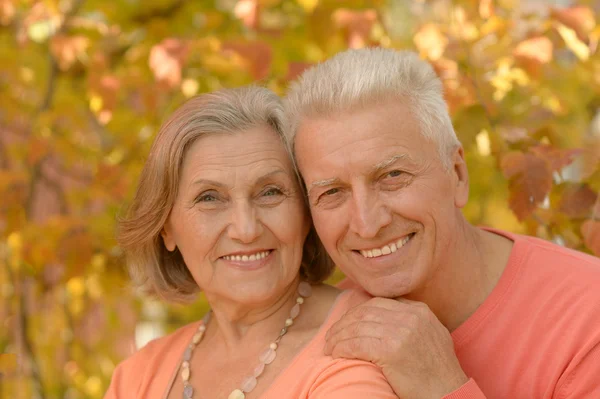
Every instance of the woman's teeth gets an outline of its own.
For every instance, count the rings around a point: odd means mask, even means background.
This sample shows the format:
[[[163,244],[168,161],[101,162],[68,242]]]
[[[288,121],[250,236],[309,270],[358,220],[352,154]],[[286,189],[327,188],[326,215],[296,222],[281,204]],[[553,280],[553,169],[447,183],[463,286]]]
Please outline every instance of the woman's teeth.
[[[258,260],[263,259],[269,255],[271,251],[266,251],[248,255],[239,255],[223,256],[223,259],[230,261],[245,262]]]

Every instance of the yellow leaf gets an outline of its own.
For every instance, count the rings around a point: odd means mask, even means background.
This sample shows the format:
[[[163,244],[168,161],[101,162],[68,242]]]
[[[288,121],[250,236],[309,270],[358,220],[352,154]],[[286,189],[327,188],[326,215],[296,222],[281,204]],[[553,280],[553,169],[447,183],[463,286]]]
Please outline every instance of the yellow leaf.
[[[438,60],[443,54],[448,44],[448,39],[440,30],[436,24],[430,23],[423,25],[415,35],[413,40],[420,53],[431,60]]]
[[[70,279],[69,280],[66,285],[67,291],[72,297],[81,297],[85,292],[85,285],[84,281],[82,277],[74,277]]]
[[[315,9],[319,2],[319,0],[297,0],[298,4],[302,6],[306,12],[311,12]]]
[[[585,61],[589,60],[590,52],[589,47],[578,38],[576,32],[562,24],[558,24],[557,28],[558,32],[565,42],[567,46],[580,60]]]

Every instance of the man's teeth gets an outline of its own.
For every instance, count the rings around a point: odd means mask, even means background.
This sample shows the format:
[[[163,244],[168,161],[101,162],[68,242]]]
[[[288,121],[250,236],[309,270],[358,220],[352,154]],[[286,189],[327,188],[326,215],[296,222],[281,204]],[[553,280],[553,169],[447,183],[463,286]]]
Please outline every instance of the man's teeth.
[[[223,259],[230,261],[235,261],[242,262],[253,261],[262,259],[266,257],[270,254],[271,251],[263,251],[265,252],[260,252],[255,254],[247,255],[239,255],[223,256]]]
[[[360,252],[364,257],[371,258],[378,257],[383,255],[387,255],[395,252],[407,243],[410,239],[412,235],[408,235],[403,238],[398,240],[397,242],[386,245],[380,248],[373,249],[369,250],[361,250]]]

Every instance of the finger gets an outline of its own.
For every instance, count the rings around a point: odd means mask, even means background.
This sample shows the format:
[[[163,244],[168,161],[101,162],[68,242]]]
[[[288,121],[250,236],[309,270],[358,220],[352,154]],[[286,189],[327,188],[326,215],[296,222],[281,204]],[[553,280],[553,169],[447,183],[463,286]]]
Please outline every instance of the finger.
[[[417,309],[428,308],[428,306],[423,302],[411,300],[401,297],[393,299],[376,297],[369,300],[364,303],[365,306],[370,306],[390,310],[404,310]]]
[[[345,328],[337,330],[331,334],[326,338],[325,349],[324,348],[325,354],[330,354],[337,343],[348,339],[362,337],[369,337],[381,339],[382,333],[384,330],[381,324],[376,322],[367,322],[363,321],[361,322],[357,322],[347,325]]]
[[[379,352],[382,347],[380,340],[378,338],[370,337],[356,337],[340,341],[334,346],[331,355],[334,358],[338,358],[357,359],[376,363],[380,356]]]
[[[351,309],[335,323],[331,326],[326,335],[326,339],[341,330],[345,329],[350,325],[359,322],[373,322],[381,324],[389,323],[398,316],[393,312],[386,309],[362,306],[358,309]]]

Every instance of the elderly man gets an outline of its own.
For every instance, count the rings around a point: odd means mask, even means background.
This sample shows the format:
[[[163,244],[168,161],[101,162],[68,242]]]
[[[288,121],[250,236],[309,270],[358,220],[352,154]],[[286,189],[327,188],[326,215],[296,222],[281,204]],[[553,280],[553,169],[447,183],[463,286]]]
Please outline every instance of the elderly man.
[[[442,94],[442,85],[430,66],[413,53],[382,49],[366,49],[342,53],[306,71],[291,87],[287,99],[287,110],[290,120],[289,133],[298,166],[305,183],[315,227],[329,254],[346,275],[376,298],[352,310],[329,330],[327,351],[335,357],[361,358],[380,365],[398,396],[404,399],[417,398],[557,398],[583,399],[600,398],[600,260],[538,239],[470,225],[460,213],[468,198],[469,178],[462,148],[455,135]]]

